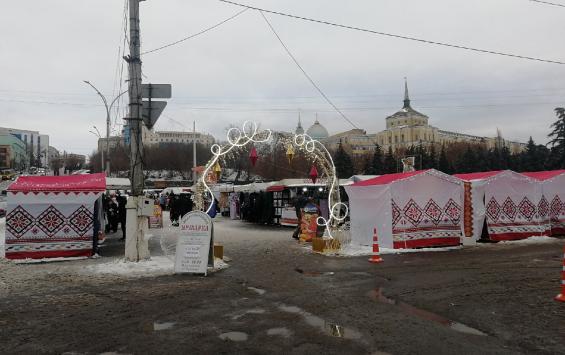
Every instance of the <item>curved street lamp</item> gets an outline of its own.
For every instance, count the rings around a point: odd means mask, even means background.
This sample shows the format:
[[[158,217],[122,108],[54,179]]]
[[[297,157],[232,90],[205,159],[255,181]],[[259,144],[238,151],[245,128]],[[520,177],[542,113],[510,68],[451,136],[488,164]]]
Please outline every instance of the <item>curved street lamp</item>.
[[[109,106],[106,98],[91,82],[87,80],[83,80],[83,82],[92,87],[101,98],[105,106],[106,110],[106,164],[104,164],[104,154],[102,151],[102,162],[103,160],[102,169],[106,170],[106,175],[110,175],[109,147],[110,125],[110,113],[112,108],[114,104],[121,96],[127,92],[127,90],[121,93],[113,99]],[[102,137],[94,125],[94,127],[99,134],[99,138]]]
[[[91,130],[89,130],[89,134],[90,133],[96,136],[100,139],[101,139],[101,135],[97,127],[95,126],[93,126],[93,127],[95,131]],[[101,150],[101,170],[105,169],[104,168],[104,152],[105,151]]]

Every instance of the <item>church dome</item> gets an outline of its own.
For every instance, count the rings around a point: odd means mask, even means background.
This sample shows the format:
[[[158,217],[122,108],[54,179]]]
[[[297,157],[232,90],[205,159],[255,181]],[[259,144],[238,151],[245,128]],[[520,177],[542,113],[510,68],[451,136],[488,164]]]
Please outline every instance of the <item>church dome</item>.
[[[328,138],[329,134],[327,130],[324,126],[320,124],[317,118],[313,125],[309,128],[308,129],[306,133],[311,137],[316,140]]]

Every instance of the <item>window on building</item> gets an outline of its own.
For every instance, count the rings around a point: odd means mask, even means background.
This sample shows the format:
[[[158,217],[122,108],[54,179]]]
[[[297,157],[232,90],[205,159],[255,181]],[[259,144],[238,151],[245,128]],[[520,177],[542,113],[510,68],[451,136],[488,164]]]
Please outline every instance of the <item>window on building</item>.
[[[395,143],[398,143],[398,136],[395,136]]]
[[[404,134],[402,134],[401,137],[401,142],[404,142],[405,141],[404,136]]]
[[[392,143],[392,139],[389,135],[388,139],[388,143],[391,144]]]

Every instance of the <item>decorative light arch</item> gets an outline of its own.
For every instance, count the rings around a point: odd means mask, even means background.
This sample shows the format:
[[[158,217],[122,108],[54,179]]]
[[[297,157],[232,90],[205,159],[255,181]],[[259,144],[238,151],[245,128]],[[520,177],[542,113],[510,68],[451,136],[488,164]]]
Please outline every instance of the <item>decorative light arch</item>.
[[[322,143],[306,134],[295,134],[292,138],[284,137],[278,140],[277,144],[283,144],[287,147],[291,145],[296,149],[303,152],[313,162],[317,162],[322,171],[322,177],[326,177],[326,184],[328,191],[328,195],[329,215],[328,219],[321,216],[316,221],[319,226],[325,227],[326,235],[333,240],[334,237],[332,232],[338,228],[339,222],[343,222],[346,218],[349,212],[347,205],[340,201],[339,188],[339,184],[334,163],[330,153]],[[227,133],[227,144],[223,146],[217,144],[211,145],[212,158],[208,161],[204,170],[197,184],[194,198],[195,208],[198,210],[205,210],[206,196],[214,196],[207,181],[208,175],[215,165],[221,158],[235,149],[243,147],[250,143],[266,143],[271,140],[272,132],[268,129],[259,131],[258,126],[255,122],[245,121],[241,129],[234,127],[230,128]],[[206,211],[208,213],[212,207],[212,202]],[[342,209],[344,212],[343,216],[341,213]]]

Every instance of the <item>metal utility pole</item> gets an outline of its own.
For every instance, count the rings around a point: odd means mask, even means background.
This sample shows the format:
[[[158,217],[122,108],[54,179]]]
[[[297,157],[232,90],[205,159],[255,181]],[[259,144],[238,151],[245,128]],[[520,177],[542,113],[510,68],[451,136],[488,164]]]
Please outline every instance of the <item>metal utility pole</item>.
[[[142,206],[143,200],[144,174],[143,170],[142,111],[142,84],[140,50],[140,37],[139,0],[129,0],[130,36],[130,55],[125,58],[128,63],[129,83],[128,87],[129,95],[129,114],[127,118],[130,131],[130,168],[131,196],[128,200],[127,207],[125,259],[129,261],[138,261],[150,258],[147,239],[144,237],[147,226],[147,217],[138,216],[138,206]]]
[[[196,136],[195,121],[193,121],[193,172],[192,176],[193,180],[193,184],[196,184],[197,178],[197,174],[196,169],[197,165],[196,148]]]

